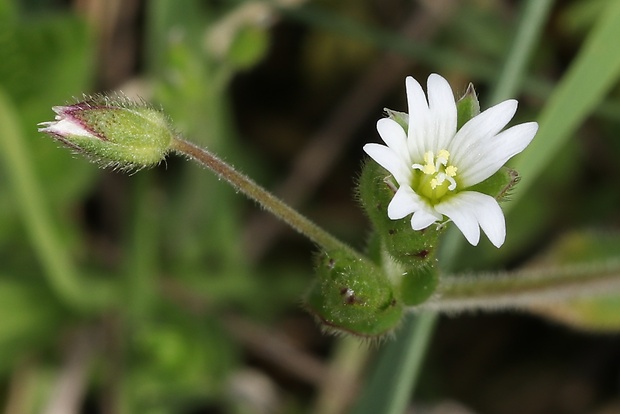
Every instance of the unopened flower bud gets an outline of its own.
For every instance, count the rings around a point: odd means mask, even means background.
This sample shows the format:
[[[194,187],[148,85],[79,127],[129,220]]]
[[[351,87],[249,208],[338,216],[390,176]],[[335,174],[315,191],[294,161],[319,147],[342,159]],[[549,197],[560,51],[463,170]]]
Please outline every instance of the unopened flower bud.
[[[328,252],[322,252],[317,258],[316,264],[317,280],[307,296],[306,301],[306,307],[317,319],[327,331],[339,333],[343,332],[364,337],[378,337],[389,333],[400,323],[403,313],[402,302],[395,292],[392,284],[381,270],[372,263],[352,256],[346,251],[337,250]]]
[[[39,131],[46,133],[63,144],[107,167],[126,169],[139,169],[155,165],[163,160],[170,148],[174,134],[173,130],[164,114],[145,103],[135,103],[124,97],[111,98],[104,96],[95,96],[70,106],[56,106],[52,108],[56,114],[55,121],[39,123]]]

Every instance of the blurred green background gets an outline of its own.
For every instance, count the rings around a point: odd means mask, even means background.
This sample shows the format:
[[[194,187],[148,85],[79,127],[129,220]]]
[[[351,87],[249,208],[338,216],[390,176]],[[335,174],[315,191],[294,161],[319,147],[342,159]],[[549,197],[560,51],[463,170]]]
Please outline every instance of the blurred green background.
[[[488,106],[516,33],[525,2],[472,0],[209,1],[135,0],[0,0],[0,392],[0,410],[6,413],[344,413],[355,403],[383,345],[367,347],[326,336],[299,304],[312,279],[313,245],[263,212],[204,170],[180,158],[171,158],[157,168],[130,175],[98,169],[37,132],[36,123],[53,120],[52,106],[73,102],[83,94],[118,90],[161,106],[186,137],[212,150],[342,239],[363,250],[370,228],[353,194],[365,143],[379,141],[374,125],[385,107],[405,111],[404,76],[412,75],[422,82],[432,71],[444,75],[459,95],[473,81],[484,109]],[[585,333],[524,314],[443,317],[431,342],[412,407],[424,413],[620,413],[620,336]],[[457,270],[512,269],[539,258],[561,236],[574,230],[617,230],[620,224],[620,87],[610,71],[587,75],[612,79],[576,127],[509,216],[507,242],[499,252],[484,239],[480,247],[462,249]],[[611,0],[553,1],[518,88],[519,110],[514,123],[536,119]],[[619,43],[609,44],[605,54],[619,54]],[[569,96],[577,104],[586,98],[577,94]]]

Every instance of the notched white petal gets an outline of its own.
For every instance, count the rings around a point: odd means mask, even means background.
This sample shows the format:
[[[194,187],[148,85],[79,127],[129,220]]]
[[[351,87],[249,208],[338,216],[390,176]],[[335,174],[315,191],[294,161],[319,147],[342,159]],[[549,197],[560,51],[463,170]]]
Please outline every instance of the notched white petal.
[[[398,156],[395,152],[388,147],[380,144],[371,143],[365,145],[363,149],[372,159],[392,174],[398,183],[409,183],[411,176],[411,170],[405,163],[403,159]]]
[[[397,191],[388,206],[387,212],[389,219],[395,220],[403,218],[412,213],[420,208],[421,198],[416,194],[415,194],[411,188],[407,186],[401,186]]]
[[[532,141],[538,130],[538,125],[535,121],[514,126],[498,134],[498,135],[489,139],[494,144],[487,146],[484,150],[480,150],[480,158],[478,162],[467,169],[462,169],[459,176],[463,186],[468,187],[479,183],[496,173],[507,161],[524,150]]]
[[[406,77],[406,85],[408,108],[409,120],[407,136],[408,136],[408,145],[411,159],[417,162],[421,161],[425,151],[425,140],[427,135],[429,116],[429,109],[426,96],[420,84],[413,77]]]
[[[467,192],[472,199],[475,199],[475,202],[478,206],[475,211],[477,219],[483,231],[494,246],[499,248],[504,243],[506,235],[506,228],[504,215],[498,203],[493,197],[477,192]]]
[[[430,150],[436,153],[441,149],[445,149],[456,133],[457,117],[457,112],[455,99],[451,88],[446,79],[436,74],[431,74],[427,80],[428,98],[430,111],[429,128],[428,135],[425,140],[426,144],[426,151]]]
[[[449,148],[452,158],[452,162],[460,168],[464,170],[468,169],[479,162],[483,152],[489,147],[494,145],[491,138],[498,134],[510,121],[516,112],[518,104],[516,100],[507,100],[488,109],[473,118],[469,121],[457,132],[450,144]]]
[[[470,244],[477,245],[480,237],[480,227],[494,246],[499,247],[504,243],[506,234],[505,219],[502,211],[496,200],[492,197],[481,193],[470,191],[466,191],[460,193],[444,202],[437,205],[435,209],[450,218],[461,231]]]
[[[398,123],[391,119],[387,118],[382,118],[377,123],[377,129],[382,139],[387,145],[390,148],[398,155],[402,157],[406,164],[411,164],[411,162],[407,145],[407,136],[405,131]]]
[[[475,246],[478,244],[480,237],[480,229],[476,214],[477,205],[474,203],[472,204],[467,196],[467,192],[462,192],[435,206],[436,211],[450,218],[463,234],[469,243]]]
[[[442,219],[442,216],[439,214],[434,214],[426,210],[417,210],[412,216],[411,220],[412,230],[420,230],[424,229],[428,227],[434,223]]]

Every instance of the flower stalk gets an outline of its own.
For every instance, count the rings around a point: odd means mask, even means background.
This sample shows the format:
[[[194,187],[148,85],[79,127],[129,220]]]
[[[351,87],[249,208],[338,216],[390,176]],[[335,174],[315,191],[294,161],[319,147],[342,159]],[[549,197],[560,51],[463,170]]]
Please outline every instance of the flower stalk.
[[[620,286],[620,259],[610,259],[602,262],[553,266],[501,274],[487,274],[472,276],[457,275],[453,276],[443,276],[437,290],[437,299],[426,302],[421,307],[437,311],[450,312],[460,311],[512,309],[526,308],[531,305],[548,303],[583,297],[592,297],[609,292],[611,288]]]
[[[266,190],[206,149],[200,147],[176,135],[172,141],[171,150],[178,154],[183,155],[197,162],[210,170],[233,186],[237,190],[256,202],[268,211],[311,240],[325,250],[342,250],[359,259],[368,260],[362,255],[321,228]]]

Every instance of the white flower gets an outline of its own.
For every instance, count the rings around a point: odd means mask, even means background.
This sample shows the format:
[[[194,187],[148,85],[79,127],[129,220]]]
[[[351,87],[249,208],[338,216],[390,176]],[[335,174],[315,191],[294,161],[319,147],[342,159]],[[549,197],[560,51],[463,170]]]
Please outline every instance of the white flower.
[[[399,187],[388,207],[387,214],[391,220],[401,219],[412,213],[411,224],[414,230],[424,229],[446,216],[455,223],[470,244],[478,245],[481,227],[495,247],[500,247],[504,242],[506,233],[504,215],[494,197],[467,189],[496,173],[510,158],[519,153],[529,144],[537,132],[538,124],[534,122],[520,124],[502,131],[515,114],[517,107],[517,100],[507,100],[490,108],[471,119],[457,131],[457,111],[454,96],[448,82],[438,74],[431,74],[427,80],[428,99],[419,83],[411,77],[407,77],[406,84],[409,119],[407,132],[394,120],[385,118],[378,121],[377,129],[386,146],[372,143],[364,146],[364,151],[393,176]]]

